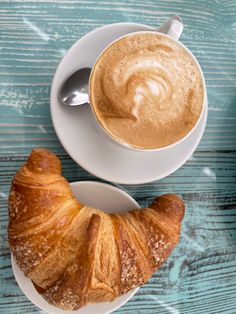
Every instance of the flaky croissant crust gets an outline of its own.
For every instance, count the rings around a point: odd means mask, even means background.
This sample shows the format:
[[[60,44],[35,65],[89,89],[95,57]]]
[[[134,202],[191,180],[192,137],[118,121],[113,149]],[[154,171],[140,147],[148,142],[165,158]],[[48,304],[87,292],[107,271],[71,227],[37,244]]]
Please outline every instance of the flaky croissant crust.
[[[8,229],[9,243],[15,259],[19,267],[33,282],[38,290],[48,302],[67,310],[76,310],[89,303],[110,301],[147,281],[166,259],[178,242],[180,233],[181,221],[184,215],[184,203],[177,195],[170,194],[159,197],[147,208],[134,210],[124,214],[107,214],[99,210],[79,203],[72,194],[69,184],[61,175],[61,164],[58,158],[48,150],[42,149],[34,149],[25,164],[17,173],[13,179],[9,199],[9,225]]]

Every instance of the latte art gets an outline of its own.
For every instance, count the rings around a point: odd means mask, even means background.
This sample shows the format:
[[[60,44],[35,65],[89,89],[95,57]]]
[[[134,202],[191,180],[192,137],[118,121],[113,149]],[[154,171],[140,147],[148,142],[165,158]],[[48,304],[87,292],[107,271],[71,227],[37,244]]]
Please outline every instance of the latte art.
[[[202,78],[196,63],[184,48],[169,38],[155,33],[138,33],[123,38],[119,40],[105,50],[95,65],[90,82],[90,92],[92,105],[96,116],[101,125],[116,139],[133,147],[149,149],[162,147],[174,143],[186,135],[195,125],[202,111],[204,94]]]
[[[154,102],[156,106],[169,99],[172,92],[172,88],[170,80],[167,74],[158,61],[153,58],[147,59],[144,57],[137,57],[131,55],[125,60],[125,64],[122,66],[119,64],[114,67],[114,73],[113,78],[115,94],[111,93],[110,97],[114,99],[119,93],[119,96],[123,95],[124,100],[128,105],[126,109],[132,115],[139,120],[138,109],[141,106],[145,106],[149,102]],[[103,86],[105,86],[109,78],[105,75],[103,79]]]

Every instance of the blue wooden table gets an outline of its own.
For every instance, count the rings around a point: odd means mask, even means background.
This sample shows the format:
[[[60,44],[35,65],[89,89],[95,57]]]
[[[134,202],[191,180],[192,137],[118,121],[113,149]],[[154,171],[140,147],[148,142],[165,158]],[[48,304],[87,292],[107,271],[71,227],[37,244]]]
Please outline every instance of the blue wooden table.
[[[154,196],[168,192],[178,192],[185,200],[187,209],[180,243],[166,263],[138,293],[125,305],[116,312],[135,314],[162,313],[183,314],[236,313],[236,113],[236,0],[197,1],[191,0],[160,1],[154,0],[104,0],[100,1],[90,0],[59,0],[17,1],[7,0],[0,2],[0,187],[0,247],[0,313],[42,313],[22,293],[16,283],[12,272],[6,230],[8,221],[7,200],[10,183],[15,172],[23,163],[33,147],[43,146],[57,153],[62,160],[64,176],[70,181],[85,180],[98,180],[74,163],[61,146],[55,134],[51,121],[49,107],[49,95],[51,82],[58,63],[69,47],[84,34],[104,24],[129,21],[158,26],[172,15],[178,14],[183,18],[185,29],[181,38],[184,43],[197,57],[202,67],[206,79],[209,102],[209,118],[204,136],[197,150],[183,167],[165,179],[149,184],[138,186],[121,186],[127,191],[143,206],[147,205]]]

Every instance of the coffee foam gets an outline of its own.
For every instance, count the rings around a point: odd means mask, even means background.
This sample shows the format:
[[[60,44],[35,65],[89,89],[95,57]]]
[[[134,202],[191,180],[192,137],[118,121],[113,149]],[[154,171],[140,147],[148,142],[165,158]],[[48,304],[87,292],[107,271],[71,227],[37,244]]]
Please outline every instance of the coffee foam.
[[[195,125],[201,113],[203,105],[204,91],[202,77],[197,65],[190,55],[182,46],[165,36],[154,33],[139,33],[122,38],[106,49],[97,62],[92,74],[90,84],[90,94],[93,108],[99,122],[113,137],[134,147],[149,149],[163,147],[178,141],[188,133]]]

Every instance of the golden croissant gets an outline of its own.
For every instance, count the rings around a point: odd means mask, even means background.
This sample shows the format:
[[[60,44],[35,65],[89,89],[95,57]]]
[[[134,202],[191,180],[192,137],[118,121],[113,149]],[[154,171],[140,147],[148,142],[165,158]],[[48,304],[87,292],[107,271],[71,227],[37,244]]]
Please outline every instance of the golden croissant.
[[[135,210],[122,214],[107,214],[97,209],[81,204],[73,195],[68,182],[61,174],[61,164],[58,158],[48,150],[42,149],[34,149],[23,167],[18,171],[13,179],[9,199],[9,225],[8,229],[9,243],[16,262],[20,268],[32,281],[37,289],[49,303],[66,310],[76,310],[89,303],[109,301],[145,283],[167,258],[179,240],[181,221],[184,215],[184,203],[177,195],[169,194],[156,198],[148,208]]]

